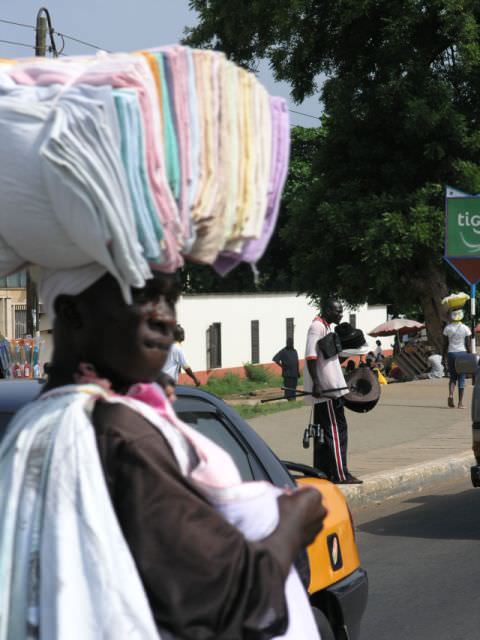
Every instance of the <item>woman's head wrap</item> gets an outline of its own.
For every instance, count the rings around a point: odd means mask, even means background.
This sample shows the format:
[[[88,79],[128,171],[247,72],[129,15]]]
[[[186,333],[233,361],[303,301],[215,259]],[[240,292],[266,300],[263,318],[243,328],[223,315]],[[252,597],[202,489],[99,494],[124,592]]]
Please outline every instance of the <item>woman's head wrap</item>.
[[[96,263],[92,263],[83,267],[65,270],[44,270],[38,269],[32,271],[32,277],[37,280],[38,294],[40,299],[45,307],[47,313],[52,320],[55,316],[55,311],[54,304],[57,297],[61,295],[69,295],[74,296],[80,294],[107,273],[105,268]]]

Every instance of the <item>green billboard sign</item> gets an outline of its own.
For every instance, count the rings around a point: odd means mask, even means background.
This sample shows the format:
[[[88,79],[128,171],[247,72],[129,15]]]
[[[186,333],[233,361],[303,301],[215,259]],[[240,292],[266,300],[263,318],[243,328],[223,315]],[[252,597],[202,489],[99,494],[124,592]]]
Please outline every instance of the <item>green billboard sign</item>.
[[[466,196],[464,197],[447,197],[446,226],[446,236],[445,253],[446,257],[480,258],[480,197]]]

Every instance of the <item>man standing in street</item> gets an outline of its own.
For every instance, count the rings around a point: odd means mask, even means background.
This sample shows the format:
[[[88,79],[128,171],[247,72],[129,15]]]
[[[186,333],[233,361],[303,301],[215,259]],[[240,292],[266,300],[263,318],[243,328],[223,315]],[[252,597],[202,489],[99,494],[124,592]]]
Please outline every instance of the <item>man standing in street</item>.
[[[347,427],[342,396],[348,393],[338,354],[341,349],[335,339],[335,333],[331,328],[331,323],[339,324],[343,315],[343,308],[341,302],[335,299],[327,299],[322,307],[322,315],[315,317],[308,331],[305,358],[304,381],[304,390],[313,394],[306,397],[306,402],[313,405],[313,423],[321,426],[325,441],[323,445],[318,439],[314,441],[314,466],[322,471],[334,482],[340,484],[361,484],[362,481],[353,476],[347,469]]]
[[[185,333],[183,328],[179,325],[177,325],[174,330],[174,342],[171,347],[165,364],[162,371],[168,375],[177,383],[182,369],[186,372],[188,376],[192,379],[196,386],[201,386],[199,381],[190,367],[187,363],[181,344],[185,339]]]
[[[285,390],[284,397],[290,401],[294,400],[296,396],[295,392],[300,375],[299,370],[299,363],[298,354],[294,347],[293,339],[289,337],[286,342],[286,346],[282,349],[273,357],[273,361],[280,366],[282,370],[283,386],[290,390]]]

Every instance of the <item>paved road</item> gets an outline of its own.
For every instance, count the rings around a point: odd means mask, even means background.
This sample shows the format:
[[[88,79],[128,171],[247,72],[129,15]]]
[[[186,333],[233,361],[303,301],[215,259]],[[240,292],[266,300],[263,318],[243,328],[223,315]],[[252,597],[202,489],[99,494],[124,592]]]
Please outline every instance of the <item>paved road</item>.
[[[465,452],[471,449],[471,423],[469,410],[449,409],[446,402],[448,381],[444,379],[395,384],[383,387],[380,402],[374,410],[364,415],[346,411],[349,425],[349,466],[352,472],[361,476],[428,461]],[[312,464],[312,449],[302,449],[302,433],[309,420],[310,410],[297,401],[301,408],[252,419],[250,423],[267,442],[280,458]],[[467,384],[465,404],[469,406],[472,386]]]
[[[477,640],[480,636],[480,489],[474,490],[466,480],[436,488],[401,501],[354,514],[362,564],[369,572],[370,590],[368,607],[363,621],[361,640]]]

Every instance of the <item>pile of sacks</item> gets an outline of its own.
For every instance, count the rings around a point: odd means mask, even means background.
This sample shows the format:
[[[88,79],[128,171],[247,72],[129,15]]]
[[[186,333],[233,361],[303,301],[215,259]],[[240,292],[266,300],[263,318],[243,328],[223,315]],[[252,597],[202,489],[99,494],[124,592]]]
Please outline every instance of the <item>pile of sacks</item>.
[[[128,299],[130,287],[142,287],[153,269],[173,273],[186,259],[212,266],[223,275],[241,261],[254,263],[261,258],[275,226],[288,164],[289,142],[288,112],[284,99],[269,96],[254,75],[230,62],[219,52],[170,46],[131,54],[101,54],[91,57],[42,58],[0,62],[0,275],[5,275],[34,264],[44,272],[89,268],[89,264],[114,274]]]

